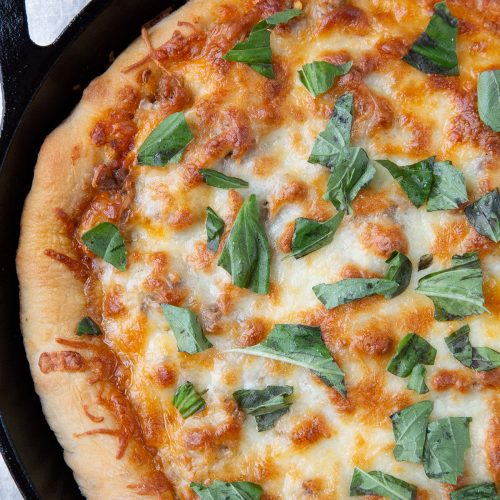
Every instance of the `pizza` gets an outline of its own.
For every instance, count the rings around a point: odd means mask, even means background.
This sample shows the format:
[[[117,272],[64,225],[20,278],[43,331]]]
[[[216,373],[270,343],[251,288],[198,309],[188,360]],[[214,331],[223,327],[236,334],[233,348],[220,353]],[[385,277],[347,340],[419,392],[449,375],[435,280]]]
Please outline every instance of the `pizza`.
[[[340,499],[363,495],[396,499],[494,499],[500,482],[500,103],[500,4],[494,0],[302,0],[194,0],[150,26],[85,90],[77,108],[43,143],[24,210],[17,263],[20,282],[22,331],[33,378],[49,424],[55,432],[82,493],[88,498],[277,499]]]

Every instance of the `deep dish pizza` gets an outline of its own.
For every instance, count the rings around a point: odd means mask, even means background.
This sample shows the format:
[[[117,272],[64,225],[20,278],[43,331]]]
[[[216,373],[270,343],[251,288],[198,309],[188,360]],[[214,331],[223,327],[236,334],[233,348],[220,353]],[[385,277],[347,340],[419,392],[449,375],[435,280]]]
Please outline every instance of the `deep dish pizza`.
[[[89,498],[276,499],[338,499],[365,495],[395,499],[494,499],[500,482],[500,96],[500,4],[494,0],[302,0],[194,0],[150,27],[91,84],[71,116],[47,138],[42,148],[23,215],[18,261],[25,345],[37,391],[83,494]]]

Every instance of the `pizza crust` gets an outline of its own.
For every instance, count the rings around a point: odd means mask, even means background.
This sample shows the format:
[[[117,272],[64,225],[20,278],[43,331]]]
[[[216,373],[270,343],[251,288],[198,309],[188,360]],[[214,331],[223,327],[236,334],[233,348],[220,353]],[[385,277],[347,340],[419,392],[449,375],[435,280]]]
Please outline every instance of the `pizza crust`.
[[[17,257],[17,268],[20,285],[21,322],[25,346],[36,390],[41,399],[44,413],[64,450],[65,459],[74,472],[76,480],[83,494],[88,498],[135,498],[138,493],[128,486],[141,483],[145,474],[131,462],[128,451],[122,459],[116,459],[117,441],[115,436],[98,434],[75,438],[75,434],[99,427],[113,427],[115,419],[111,413],[106,414],[101,406],[94,411],[105,418],[100,424],[92,423],[84,411],[83,406],[96,407],[97,388],[89,384],[86,373],[61,372],[41,373],[38,363],[41,353],[64,349],[55,339],[76,339],[74,334],[77,323],[86,313],[82,283],[64,266],[45,255],[44,251],[49,247],[72,256],[71,242],[65,235],[61,222],[54,212],[58,207],[71,215],[85,197],[85,192],[91,181],[94,167],[102,159],[98,150],[90,143],[90,129],[102,111],[118,103],[117,93],[125,85],[138,87],[133,77],[134,73],[122,73],[122,69],[138,61],[148,53],[143,41],[138,38],[124,51],[104,74],[92,81],[83,94],[83,98],[67,120],[48,136],[41,149],[35,169],[32,188],[26,200],[21,223],[21,234]],[[167,40],[176,28],[179,20],[194,22],[200,14],[201,0],[193,0],[154,26],[150,32],[152,39]],[[173,498],[173,492],[164,492],[161,498]],[[147,496],[158,497],[157,493]]]

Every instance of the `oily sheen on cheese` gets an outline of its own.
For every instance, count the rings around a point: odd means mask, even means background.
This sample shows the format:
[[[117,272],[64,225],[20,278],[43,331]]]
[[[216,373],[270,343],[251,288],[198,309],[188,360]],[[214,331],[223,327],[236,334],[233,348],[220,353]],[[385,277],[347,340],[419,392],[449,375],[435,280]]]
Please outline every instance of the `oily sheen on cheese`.
[[[477,73],[498,64],[500,9],[496,1],[448,0],[448,6],[460,23],[457,49],[461,75],[454,77],[424,74],[401,60],[432,14],[433,1],[352,0],[345,2],[314,0],[299,2],[304,14],[289,25],[278,26],[270,36],[276,80],[266,79],[244,64],[226,62],[222,57],[261,18],[294,5],[284,0],[244,1],[212,1],[167,41],[156,27],[149,34],[153,48],[166,47],[155,63],[151,58],[129,71],[123,64],[123,105],[97,115],[89,132],[99,163],[121,162],[128,168],[127,206],[122,214],[112,192],[94,188],[91,201],[77,214],[78,236],[105,219],[119,224],[127,246],[128,264],[125,273],[92,256],[91,275],[85,289],[89,310],[102,321],[103,340],[127,371],[126,397],[138,422],[140,438],[180,498],[195,498],[188,484],[213,480],[256,482],[263,487],[266,499],[347,499],[353,469],[381,470],[417,486],[419,499],[445,499],[451,488],[427,477],[421,464],[395,461],[391,414],[425,398],[434,401],[433,419],[454,416],[470,416],[471,448],[466,451],[463,484],[500,481],[499,371],[477,373],[462,366],[450,353],[443,338],[466,322],[471,326],[471,343],[500,350],[500,263],[498,246],[474,231],[460,210],[426,211],[415,207],[386,169],[375,163],[376,177],[353,201],[354,215],[346,215],[331,244],[298,260],[288,256],[294,220],[302,216],[324,221],[337,211],[324,197],[329,170],[307,161],[318,134],[324,130],[338,96],[349,91],[355,96],[352,145],[363,147],[371,159],[388,159],[404,166],[435,154],[438,160],[450,160],[464,175],[470,200],[499,186],[499,137],[480,122],[475,106]],[[217,260],[240,206],[252,194],[256,194],[271,249],[270,293],[264,296],[236,287]],[[346,399],[304,368],[228,350],[260,343],[277,323],[297,323],[320,326],[325,344],[345,374]],[[480,251],[486,306],[490,312],[460,321],[435,322],[432,301],[414,291],[421,276],[449,266],[452,255],[470,251]],[[378,296],[326,310],[314,295],[312,286],[354,277],[381,277],[387,266],[385,261],[395,249],[407,255],[415,267],[407,291],[390,301]],[[180,163],[157,167],[136,165],[137,150],[152,131],[169,113],[182,110],[194,136]],[[406,389],[407,381],[385,370],[399,340],[409,332],[418,333],[437,349],[435,364],[426,368],[430,392],[421,396]],[[240,411],[231,395],[238,389],[260,389],[270,385],[291,385],[295,389],[290,410],[272,429],[258,433],[253,418]],[[187,307],[196,313],[213,348],[194,355],[178,352],[176,341],[160,308],[161,302]],[[316,59],[338,64],[353,61],[353,68],[325,94],[314,100],[297,78],[298,69]],[[186,380],[205,393],[206,408],[184,421],[171,402],[176,388]],[[208,187],[196,172],[200,168],[211,168],[248,181],[250,187],[236,191]],[[226,222],[226,231],[216,255],[206,247],[205,210],[209,206]],[[435,256],[431,268],[417,272],[418,259],[427,252]],[[80,432],[97,429],[101,424],[87,420]],[[96,443],[116,440],[116,436],[100,435]]]

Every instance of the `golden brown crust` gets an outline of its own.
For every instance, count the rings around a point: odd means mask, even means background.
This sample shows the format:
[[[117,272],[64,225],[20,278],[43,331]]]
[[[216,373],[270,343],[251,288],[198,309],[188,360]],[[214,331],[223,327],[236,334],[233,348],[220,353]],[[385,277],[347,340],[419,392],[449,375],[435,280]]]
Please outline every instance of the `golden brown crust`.
[[[139,495],[172,499],[173,494],[168,481],[156,468],[154,458],[139,440],[128,446],[122,459],[117,459],[117,440],[115,434],[99,433],[77,437],[81,433],[94,430],[117,428],[116,412],[98,404],[101,391],[115,385],[108,381],[91,384],[85,371],[66,370],[67,366],[52,367],[54,353],[70,352],[56,342],[57,338],[67,339],[74,338],[75,325],[86,313],[86,304],[81,281],[68,268],[45,254],[46,249],[54,249],[68,256],[74,255],[71,241],[67,236],[56,209],[72,215],[84,201],[93,177],[94,167],[105,160],[91,142],[91,130],[103,109],[118,105],[118,93],[126,85],[138,87],[133,75],[120,71],[146,56],[146,48],[141,40],[136,40],[115,62],[107,72],[93,81],[84,92],[82,100],[68,119],[46,138],[39,154],[31,191],[26,201],[21,224],[21,235],[17,258],[17,266],[21,293],[21,320],[25,346],[37,392],[40,396],[46,417],[64,449],[66,461],[74,471],[76,480],[86,498],[132,498]],[[150,31],[152,38],[168,39],[177,27],[177,21],[199,21],[201,0],[191,0],[188,4],[158,23]],[[42,359],[44,370],[40,370],[39,361],[43,353],[47,353]]]

